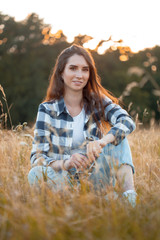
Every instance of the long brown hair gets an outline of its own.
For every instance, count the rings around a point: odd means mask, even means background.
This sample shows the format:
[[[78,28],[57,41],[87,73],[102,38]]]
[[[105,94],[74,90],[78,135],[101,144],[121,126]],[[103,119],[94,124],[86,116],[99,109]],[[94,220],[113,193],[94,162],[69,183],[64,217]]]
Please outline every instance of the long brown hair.
[[[83,92],[83,100],[85,104],[85,112],[90,111],[99,127],[98,121],[99,119],[103,120],[104,118],[104,112],[103,95],[105,95],[111,99],[114,103],[118,103],[118,99],[116,98],[107,90],[101,85],[101,80],[97,73],[97,69],[96,69],[94,60],[92,56],[89,51],[78,45],[74,44],[72,46],[63,50],[58,57],[52,73],[50,78],[50,82],[47,90],[47,94],[45,98],[44,102],[52,100],[59,99],[63,96],[64,96],[64,85],[62,75],[63,72],[67,62],[69,58],[75,54],[83,56],[89,66],[90,76],[89,74],[89,79],[86,86],[84,87]],[[98,119],[95,114],[94,115],[95,109],[97,109],[99,113]]]

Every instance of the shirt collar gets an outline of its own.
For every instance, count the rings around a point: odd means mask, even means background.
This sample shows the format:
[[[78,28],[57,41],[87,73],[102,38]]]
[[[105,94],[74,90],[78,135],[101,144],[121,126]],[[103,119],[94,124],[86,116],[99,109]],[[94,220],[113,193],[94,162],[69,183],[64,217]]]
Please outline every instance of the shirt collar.
[[[57,115],[58,116],[63,112],[68,112],[66,110],[66,106],[64,100],[64,99],[62,96],[60,99],[56,100]]]
[[[88,110],[89,111],[85,112],[85,124],[89,121],[91,114],[92,113]],[[84,102],[84,110],[85,108],[86,102],[85,104]]]
[[[58,116],[63,112],[67,113],[68,112],[65,104],[64,99],[62,96],[60,99],[56,100],[57,115]],[[85,123],[87,123],[90,117],[90,112],[88,111],[89,112],[85,114]]]

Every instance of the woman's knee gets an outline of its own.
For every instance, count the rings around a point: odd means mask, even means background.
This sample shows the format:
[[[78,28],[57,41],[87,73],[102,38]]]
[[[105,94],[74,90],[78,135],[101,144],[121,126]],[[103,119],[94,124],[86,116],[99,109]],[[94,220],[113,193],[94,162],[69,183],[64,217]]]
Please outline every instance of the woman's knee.
[[[106,155],[107,155],[109,160],[113,166],[119,167],[124,164],[127,164],[131,166],[134,173],[134,167],[132,159],[132,156],[129,144],[127,138],[124,138],[120,144],[116,146],[112,144],[108,144],[104,149],[105,156]]]
[[[46,171],[46,167],[40,166],[36,166],[34,167],[29,171],[28,176],[28,180],[31,186],[32,185],[37,184],[38,182],[43,180],[45,179]]]
[[[42,166],[34,166],[30,171],[28,175],[28,180],[30,185],[39,185],[39,183],[43,181],[48,183],[46,184],[52,188],[56,189],[61,189],[68,184],[71,184],[69,176],[66,171],[57,172],[53,170],[50,166],[46,167]]]
[[[134,190],[134,184],[133,175],[133,171],[132,166],[124,164],[118,169],[117,174],[117,179],[119,183],[121,186],[125,191],[130,189],[131,191],[131,189]]]

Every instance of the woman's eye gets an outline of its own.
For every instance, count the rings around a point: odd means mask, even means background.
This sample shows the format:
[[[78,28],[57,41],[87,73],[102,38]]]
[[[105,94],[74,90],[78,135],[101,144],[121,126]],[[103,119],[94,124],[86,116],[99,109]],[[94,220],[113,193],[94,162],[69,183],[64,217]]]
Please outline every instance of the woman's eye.
[[[90,70],[87,68],[83,68],[82,71],[84,72],[88,72]],[[74,67],[70,67],[70,70],[75,71],[77,70],[77,68],[73,66]]]
[[[88,72],[89,71],[88,68],[84,68],[86,69],[83,69],[83,71]]]
[[[76,68],[74,67],[70,67],[71,70],[76,70]]]

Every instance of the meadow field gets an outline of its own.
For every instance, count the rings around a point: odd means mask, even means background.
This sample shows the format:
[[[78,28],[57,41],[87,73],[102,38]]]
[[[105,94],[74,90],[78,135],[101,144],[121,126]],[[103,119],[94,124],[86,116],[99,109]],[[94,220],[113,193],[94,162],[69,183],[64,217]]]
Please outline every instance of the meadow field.
[[[115,240],[122,239],[133,240],[156,240],[160,239],[160,127],[154,125],[147,129],[138,129],[128,137],[132,151],[136,173],[134,175],[136,190],[138,194],[137,204],[134,209],[120,197],[117,200],[110,197],[107,202],[103,197],[95,194],[82,182],[81,188],[76,191],[67,190],[62,193],[54,193],[43,183],[40,191],[34,189],[29,186],[27,179],[27,175],[30,168],[30,155],[33,133],[32,129],[25,131],[20,128],[15,131],[4,130],[0,130],[0,240],[7,239],[22,240],[36,240],[55,239],[53,240],[100,239],[104,240],[108,239]],[[108,192],[110,193],[114,190],[108,187]],[[115,190],[118,191],[118,186]]]

